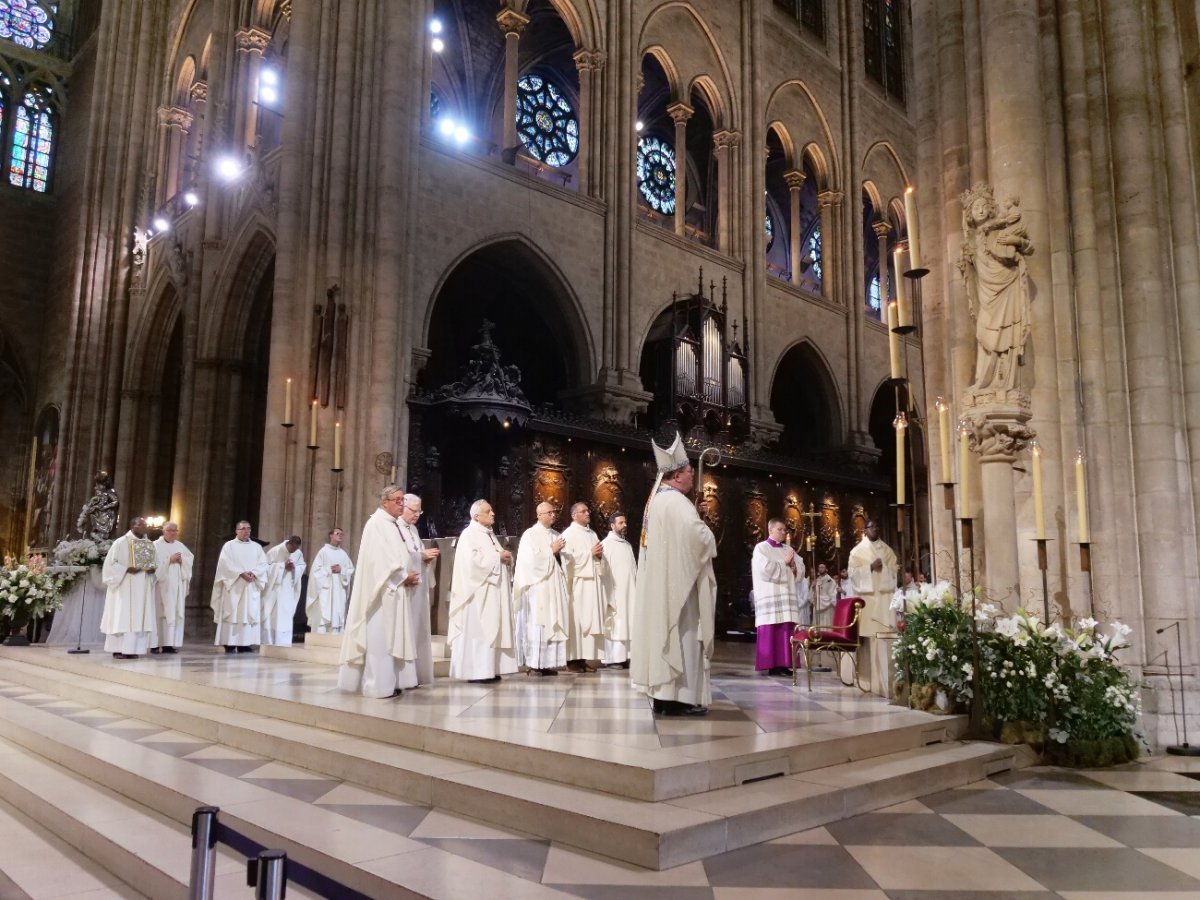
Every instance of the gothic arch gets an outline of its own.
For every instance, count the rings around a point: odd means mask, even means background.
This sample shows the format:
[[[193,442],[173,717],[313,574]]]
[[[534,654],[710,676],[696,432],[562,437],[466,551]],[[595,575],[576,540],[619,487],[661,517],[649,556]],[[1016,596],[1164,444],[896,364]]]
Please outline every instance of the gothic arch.
[[[637,45],[644,48],[639,54],[639,59],[653,46],[664,46],[671,42],[662,38],[672,35],[677,37],[691,30],[701,41],[710,56],[708,60],[697,60],[689,72],[684,69],[682,78],[676,77],[672,87],[687,85],[687,94],[676,92],[676,98],[686,100],[694,83],[704,75],[713,85],[712,89],[720,97],[728,97],[728,102],[722,105],[725,112],[724,119],[718,123],[719,127],[735,128],[738,121],[735,81],[713,32],[708,24],[687,0],[669,0],[653,10],[643,22]],[[717,84],[712,77],[720,72],[721,85]],[[671,23],[672,19],[676,20],[674,31]]]
[[[682,98],[679,72],[669,52],[662,46],[658,44],[645,48],[638,58],[643,60],[647,55],[654,59],[662,69],[670,87],[670,103]]]
[[[781,441],[785,447],[794,451],[817,451],[839,446],[845,442],[844,402],[827,359],[813,340],[805,337],[791,343],[778,357],[770,378],[770,405],[777,421],[785,426]]]
[[[787,165],[790,169],[795,167],[797,159],[794,142],[786,126],[782,121],[774,120],[769,123],[767,127],[768,138],[773,133],[782,146]]]
[[[863,158],[863,166],[864,180],[869,180],[878,186],[878,193],[880,197],[902,196],[905,188],[909,183],[909,176],[894,147],[889,141],[877,141],[868,148]],[[876,208],[882,216],[886,207],[882,202],[876,202]]]
[[[802,159],[811,169],[817,180],[817,191],[825,191],[834,189],[831,170],[826,157],[820,146],[814,142],[808,142],[802,150]]]
[[[804,81],[797,79],[790,79],[777,85],[768,99],[766,106],[768,118],[786,122],[791,130],[799,134],[819,133],[820,139],[806,142],[804,152],[809,153],[809,147],[819,154],[820,168],[814,165],[814,170],[821,181],[820,190],[835,190],[840,183],[840,174],[837,164],[837,145],[827,117],[818,100]],[[793,157],[794,164],[799,162]]]
[[[439,303],[455,275],[465,266],[476,262],[507,267],[511,278],[518,281],[517,266],[532,280],[540,281],[545,290],[527,293],[533,308],[547,321],[557,320],[567,344],[566,357],[569,361],[567,376],[570,383],[561,387],[581,387],[592,382],[598,370],[595,345],[585,312],[577,294],[566,276],[552,258],[525,235],[516,232],[495,235],[476,243],[459,254],[446,268],[431,292],[421,319],[422,346],[431,347]]]
[[[142,309],[131,331],[130,353],[127,359],[125,385],[129,388],[157,380],[163,371],[167,349],[173,330],[182,311],[182,302],[179,292],[164,271],[160,271],[146,295],[155,299]]]
[[[253,302],[263,277],[275,262],[275,238],[264,220],[256,216],[247,223],[238,239],[230,244],[237,250],[226,255],[226,265],[218,277],[213,296],[218,298],[219,310],[202,322],[198,356],[221,355],[220,347],[241,346],[253,309]]]

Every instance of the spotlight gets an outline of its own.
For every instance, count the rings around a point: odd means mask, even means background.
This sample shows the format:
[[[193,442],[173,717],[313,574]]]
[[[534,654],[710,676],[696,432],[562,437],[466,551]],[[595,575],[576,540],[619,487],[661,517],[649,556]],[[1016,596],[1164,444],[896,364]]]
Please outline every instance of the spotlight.
[[[189,191],[184,194],[184,202],[190,207],[194,207],[198,205],[199,201],[198,195],[194,191]]]
[[[449,117],[443,117],[438,120],[437,125],[439,133],[446,137],[453,137],[456,127],[456,123]]]
[[[156,233],[162,233],[170,230],[170,223],[164,216],[158,216],[153,221],[153,227]]]
[[[429,21],[429,29],[431,33],[437,35],[442,33],[443,29],[443,25],[440,19],[435,18]]]
[[[465,126],[459,125],[454,129],[454,137],[457,144],[462,145],[469,141],[471,137],[470,131]]]
[[[641,132],[644,127],[644,123],[640,120],[635,121],[635,132]]]
[[[218,158],[215,164],[216,174],[223,180],[230,183],[236,181],[242,175],[242,166],[236,158],[228,155],[225,155]]]
[[[278,85],[279,81],[279,75],[274,69],[268,68],[264,68],[260,73],[260,80],[263,84],[272,85]]]
[[[436,37],[431,40],[431,48],[434,53],[441,53],[444,49],[445,45],[442,39]]]
[[[261,102],[266,105],[272,106],[278,103],[279,97],[278,90],[274,87],[267,85],[260,85],[259,97]]]

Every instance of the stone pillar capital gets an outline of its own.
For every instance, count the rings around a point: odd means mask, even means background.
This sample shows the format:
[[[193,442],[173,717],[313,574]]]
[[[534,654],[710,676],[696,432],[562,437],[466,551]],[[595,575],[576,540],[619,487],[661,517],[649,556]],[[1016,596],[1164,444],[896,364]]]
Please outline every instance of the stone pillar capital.
[[[790,170],[783,173],[784,180],[790,191],[799,191],[804,185],[806,178],[805,174],[799,170]]]
[[[238,29],[235,35],[236,45],[239,52],[262,54],[270,44],[271,34],[263,29],[255,27]]]
[[[884,240],[892,230],[892,226],[887,221],[877,221],[872,224],[872,228],[877,237]]]
[[[519,38],[530,21],[529,17],[511,8],[506,8],[497,13],[496,20],[506,37],[513,36]]]
[[[1028,424],[1032,416],[1030,397],[1020,390],[1006,390],[971,392],[964,395],[961,407],[962,419],[969,429],[968,439],[971,449],[980,455],[983,462],[1013,462],[1037,435]]]
[[[729,149],[741,146],[742,136],[741,131],[727,129],[715,132],[713,136],[715,149],[719,152]]]
[[[668,106],[666,111],[677,126],[687,123],[694,113],[694,108],[686,103],[679,101]]]
[[[292,0],[282,0],[279,4],[279,12],[286,20],[290,22],[292,17]]]
[[[819,208],[823,208],[835,206],[841,203],[844,195],[841,191],[827,190],[818,192],[817,199]]]
[[[185,133],[189,132],[194,120],[194,116],[188,109],[172,106],[161,106],[158,110],[158,117],[160,123],[169,127],[175,127]]]
[[[195,81],[192,85],[189,91],[189,96],[193,103],[203,103],[207,102],[208,94],[208,84],[204,81]]]
[[[585,48],[577,51],[573,56],[577,69],[581,73],[602,70],[606,61],[606,57],[603,51]]]

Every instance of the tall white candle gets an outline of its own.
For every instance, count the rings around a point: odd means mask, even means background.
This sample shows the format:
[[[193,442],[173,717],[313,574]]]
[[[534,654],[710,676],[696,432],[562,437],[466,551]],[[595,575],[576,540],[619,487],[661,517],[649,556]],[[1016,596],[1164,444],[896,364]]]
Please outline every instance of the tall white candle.
[[[893,252],[895,275],[895,289],[897,301],[898,326],[904,328],[912,327],[913,319],[911,300],[908,291],[908,280],[903,273],[907,267],[907,252],[903,245],[897,245]]]
[[[334,446],[333,469],[338,470],[342,468],[341,462],[342,448],[342,422],[335,421]]]
[[[1078,539],[1080,543],[1090,543],[1090,532],[1088,519],[1085,462],[1081,450],[1076,457],[1075,467],[1077,499]]]
[[[1033,492],[1035,523],[1035,538],[1039,540],[1045,540],[1046,536],[1041,459],[1042,451],[1039,444],[1035,441],[1031,446],[1032,464]]]
[[[906,502],[906,482],[905,435],[907,427],[906,415],[902,412],[895,417],[894,424],[896,439],[896,503],[902,507]]]
[[[938,413],[939,435],[943,482],[948,483],[954,482],[950,449],[949,408],[941,396],[936,399],[935,407]]]
[[[886,319],[888,331],[891,378],[896,381],[902,378],[900,346],[900,337],[894,330],[897,326],[897,317],[896,302],[888,302]]]
[[[960,427],[959,479],[960,483],[960,518],[971,518],[971,499],[970,495],[969,464],[970,455],[969,442],[969,431],[967,426],[964,422]]]
[[[314,399],[311,404],[310,425],[310,431],[308,447],[317,447],[317,429],[318,407],[318,400]]]
[[[917,207],[914,187],[908,186],[905,192],[905,211],[907,235],[909,250],[909,264],[912,269],[922,268],[918,228]]]
[[[291,378],[287,378],[285,385],[285,399],[283,420],[282,424],[289,426],[293,424],[293,383]]]

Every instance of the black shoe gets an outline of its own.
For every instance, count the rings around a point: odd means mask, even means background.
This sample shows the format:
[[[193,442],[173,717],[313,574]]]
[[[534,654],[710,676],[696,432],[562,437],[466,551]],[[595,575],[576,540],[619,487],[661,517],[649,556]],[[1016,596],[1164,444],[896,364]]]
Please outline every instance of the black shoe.
[[[630,667],[630,660],[627,660],[620,664],[620,668],[628,670]]]
[[[403,690],[398,688],[392,692],[391,698],[397,697],[403,695]]]
[[[680,714],[688,716],[706,716],[709,708],[699,705],[686,705],[685,703],[684,708]]]
[[[156,647],[149,650],[150,653],[156,655],[162,652],[161,648]]]
[[[250,653],[254,652],[254,647],[250,646],[237,646],[237,653]]]
[[[544,676],[544,671],[542,669],[534,668],[527,668],[526,672],[527,676],[540,677]]]
[[[543,676],[556,676],[559,674],[557,670],[553,668],[544,668],[537,671]]]
[[[579,674],[585,674],[588,670],[587,664],[582,660],[569,660],[566,667],[569,672]]]
[[[225,645],[224,648],[226,654],[232,654],[237,652],[237,648],[232,645]]]
[[[501,676],[496,675],[489,678],[479,679],[469,679],[467,683],[484,684],[489,684],[501,682]]]
[[[177,647],[165,647],[161,649],[163,654],[176,654],[179,652]]]
[[[123,654],[122,654],[118,652],[114,652],[112,655],[114,659],[119,659],[123,658]]]

